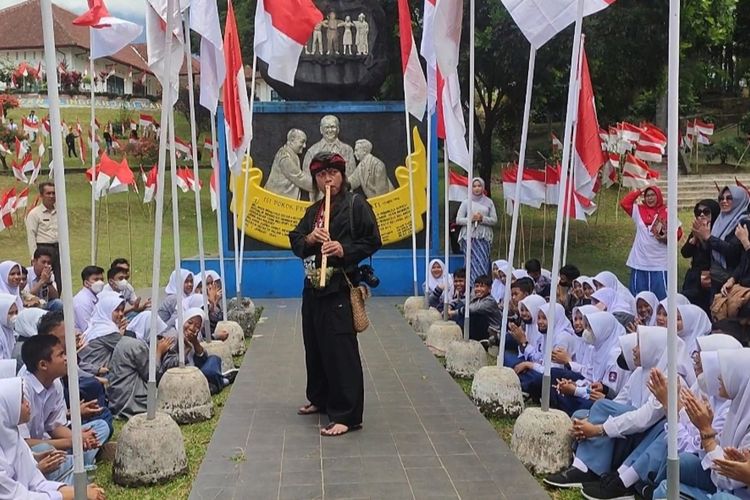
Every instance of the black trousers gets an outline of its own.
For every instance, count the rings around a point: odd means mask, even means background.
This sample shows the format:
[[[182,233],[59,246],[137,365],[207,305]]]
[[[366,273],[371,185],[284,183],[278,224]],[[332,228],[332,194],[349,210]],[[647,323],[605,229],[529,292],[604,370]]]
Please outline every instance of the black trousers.
[[[51,244],[49,243],[37,243],[37,248],[44,248],[50,250],[53,256],[52,259],[52,267],[55,283],[61,299],[62,297],[62,288],[61,271],[60,264],[59,245],[56,243]]]
[[[352,311],[348,291],[317,297],[313,289],[305,288],[303,293],[302,314],[302,325],[307,375],[306,394],[309,402],[327,413],[331,422],[340,423],[350,427],[360,425],[362,421],[364,398],[363,375],[356,334],[353,329]]]

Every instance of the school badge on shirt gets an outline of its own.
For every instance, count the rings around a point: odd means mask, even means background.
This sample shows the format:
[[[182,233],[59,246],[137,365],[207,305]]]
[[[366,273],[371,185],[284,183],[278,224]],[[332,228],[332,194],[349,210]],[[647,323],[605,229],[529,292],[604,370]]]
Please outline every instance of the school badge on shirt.
[[[608,377],[609,382],[614,383],[616,383],[618,375],[616,371],[610,371]]]

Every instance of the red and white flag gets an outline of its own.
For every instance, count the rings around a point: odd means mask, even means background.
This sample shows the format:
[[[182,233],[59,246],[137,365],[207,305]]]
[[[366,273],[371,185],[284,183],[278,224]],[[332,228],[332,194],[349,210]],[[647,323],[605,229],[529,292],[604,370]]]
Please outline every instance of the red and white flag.
[[[109,186],[108,193],[113,194],[128,191],[131,184],[137,191],[136,180],[128,164],[127,159],[124,157],[119,163],[115,171],[115,174]]]
[[[553,37],[576,20],[578,0],[501,0],[522,32],[532,45],[538,49]],[[584,0],[584,16],[588,16],[606,8],[616,0]]]
[[[311,0],[258,0],[255,15],[254,49],[257,56],[268,64],[269,77],[294,87],[294,80],[301,52],[313,33],[315,26],[323,20],[323,15]],[[229,71],[229,63],[226,70]]]
[[[218,194],[218,189],[217,168],[212,168],[209,185],[210,189],[210,197],[211,207],[212,211],[216,211],[218,207],[218,203],[219,199]]]
[[[19,192],[14,203],[13,211],[15,212],[19,209],[27,207],[30,188],[27,185],[23,190]]]
[[[595,99],[585,51],[582,46],[579,100],[574,157],[574,165],[575,191],[589,198],[593,198],[595,182],[601,168],[608,159],[602,150],[595,104]]]
[[[703,135],[707,136],[711,136],[714,132],[715,126],[714,124],[705,122],[697,118],[696,118],[694,122],[694,127],[696,132]]]
[[[238,173],[241,169],[241,163],[252,139],[252,128],[250,104],[248,98],[238,32],[232,1],[228,1],[224,40],[224,54],[227,73],[223,91],[223,97],[225,116],[225,124],[227,143],[227,160],[230,170]],[[259,8],[263,2],[258,2]]]
[[[466,129],[461,101],[460,88],[458,76],[458,65],[463,13],[463,0],[440,0],[436,5],[433,22],[434,32],[434,45],[438,69],[437,83],[438,95],[438,130],[444,134],[446,148],[449,159],[467,171],[471,164],[466,139]]]
[[[148,66],[152,73],[157,77],[163,89],[170,85],[172,89],[170,105],[174,105],[178,100],[179,92],[179,74],[184,57],[183,34],[179,2],[171,3],[174,7],[172,36],[169,54],[167,49],[165,36],[168,0],[146,0],[146,34]],[[169,58],[170,74],[166,75],[166,64]]]
[[[105,153],[101,156],[100,161],[96,166],[96,184],[94,189],[95,195],[94,195],[97,200],[106,195],[110,188],[111,182],[115,179],[120,168],[120,164],[112,159]]]
[[[31,162],[30,155],[27,155],[20,163],[14,160],[11,165],[11,169],[14,176],[17,180],[23,183],[27,183],[27,178],[25,174],[24,167],[27,161]]]
[[[203,148],[209,151],[213,151],[213,145],[211,139],[207,137],[204,141]]]
[[[11,187],[9,190],[5,191],[0,199],[0,231],[12,227],[13,223],[12,215],[15,210],[16,194],[15,187]]]
[[[138,125],[143,128],[154,127],[156,123],[155,118],[150,115],[144,114],[140,114],[139,118],[139,122]]]
[[[651,126],[647,124],[642,130],[638,141],[637,146],[644,146],[658,149],[662,155],[664,154],[667,144],[667,139],[664,133],[660,129]]]
[[[175,142],[175,151],[185,156],[188,160],[192,159],[192,148],[190,144],[180,138],[175,136],[174,140]]]
[[[91,30],[91,57],[95,59],[112,55],[124,48],[140,36],[143,31],[143,27],[135,23],[111,16],[102,0],[88,0],[89,10],[74,20],[73,24],[79,26],[88,26]]]
[[[663,149],[658,146],[638,142],[636,146],[635,157],[642,160],[650,162],[654,162],[658,163],[662,161]]]
[[[15,143],[15,149],[16,159],[20,159],[25,156],[28,151],[28,147],[26,141],[22,141],[17,138],[19,137],[14,137]]]
[[[199,191],[202,187],[202,181],[196,180],[191,169],[184,167],[182,167],[177,170],[176,177],[176,181],[177,185],[183,192],[192,191]]]
[[[427,102],[427,85],[417,51],[412,32],[411,17],[407,0],[398,0],[400,45],[405,101],[408,113],[421,121],[425,113]]]
[[[83,165],[86,165],[86,147],[84,138],[84,134],[80,133],[78,136],[78,140],[80,149],[80,157]]]
[[[468,177],[456,173],[452,171],[449,171],[449,178],[448,197],[449,201],[454,201],[461,202],[467,199],[468,195]]]
[[[41,131],[42,135],[46,137],[49,136],[51,130],[51,126],[50,121],[48,117],[46,117],[41,120],[42,127]]]
[[[158,174],[158,169],[155,164],[149,171],[146,175],[141,167],[141,172],[143,180],[144,186],[144,203],[150,203],[154,198],[156,190]]]
[[[554,132],[550,133],[551,138],[552,150],[555,151],[562,151],[563,147],[563,145]]]
[[[626,157],[622,175],[622,186],[634,189],[641,189],[654,184],[653,181],[659,178],[659,173],[653,170],[643,161],[628,153]]]
[[[623,122],[618,124],[618,135],[621,140],[633,143],[637,143],[640,137],[642,130],[641,128],[627,122]]]
[[[25,134],[30,135],[36,135],[39,131],[38,122],[33,122],[25,118],[22,118],[22,123],[23,129]]]
[[[41,171],[41,164],[42,166],[41,157],[35,163],[31,161],[30,166],[28,163],[25,167],[30,174],[28,178],[28,184],[33,184],[38,177]]]
[[[226,71],[223,53],[223,43],[216,0],[192,0],[190,7],[190,27],[201,35],[200,48],[200,91],[199,104],[215,114],[220,94],[220,90],[226,76]]]
[[[546,194],[545,171],[534,169],[524,168],[521,186],[520,203],[538,208],[545,202]],[[504,197],[506,200],[517,201],[515,198],[516,187],[518,180],[518,165],[516,164],[509,168],[504,169],[502,173],[502,180]]]
[[[434,40],[434,19],[437,0],[424,0],[423,25],[420,49],[420,53],[426,62],[427,84],[427,110],[429,116],[436,112],[437,98],[437,63]]]

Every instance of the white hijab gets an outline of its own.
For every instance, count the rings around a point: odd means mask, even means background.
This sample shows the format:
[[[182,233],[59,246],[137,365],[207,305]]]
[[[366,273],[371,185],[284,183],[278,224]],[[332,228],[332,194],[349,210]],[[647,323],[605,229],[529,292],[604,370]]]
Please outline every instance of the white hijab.
[[[648,291],[642,291],[636,295],[636,317],[639,318],[638,314],[637,305],[638,300],[642,300],[650,306],[652,310],[651,316],[649,320],[645,326],[656,326],[656,316],[657,310],[659,303],[658,297],[652,292]]]
[[[135,334],[138,339],[148,343],[150,336],[150,324],[152,312],[150,311],[143,311],[137,315],[130,321],[129,321],[127,329]],[[157,335],[168,329],[168,327],[165,322],[160,319],[157,314]]]
[[[495,301],[499,302],[504,299],[505,292],[507,287],[499,278],[494,278],[492,283],[491,294]],[[493,267],[496,268],[505,275],[506,283],[512,272],[512,268],[506,260],[497,260],[493,262]]]
[[[517,280],[525,277],[529,277],[528,272],[524,269],[514,269],[511,274],[513,280]]]
[[[87,328],[84,332],[84,338],[86,342],[90,342],[98,338],[114,333],[119,332],[119,326],[114,323],[112,319],[113,312],[125,302],[121,295],[115,292],[103,292],[97,295],[97,302]]]
[[[184,310],[195,308],[203,308],[203,295],[201,294],[194,293],[187,297],[182,300],[182,306]]]
[[[589,304],[590,305],[577,306],[572,309],[571,316],[572,320],[575,321],[575,317],[578,312],[585,318],[589,314],[595,313],[597,312],[601,312],[597,307]],[[574,331],[575,333],[575,328]]]
[[[180,269],[180,275],[179,280],[174,270],[170,275],[169,281],[165,289],[165,293],[168,295],[175,295],[179,293],[182,298],[187,297],[184,293],[184,283],[188,277],[194,276],[191,272],[185,269]]]
[[[717,411],[716,406],[727,401],[719,395],[719,364],[717,351],[722,350],[735,350],[742,349],[742,344],[732,336],[724,334],[713,334],[707,336],[699,337],[697,341],[700,351],[699,353],[701,361],[702,371],[702,376],[705,383],[705,392],[700,386],[691,388],[694,393],[705,393],[710,399],[715,412]]]
[[[0,293],[0,359],[12,359],[12,355],[15,344],[15,333],[8,322],[8,313],[12,305],[16,303],[16,297],[10,294],[4,293]]]
[[[46,310],[34,307],[35,308],[27,308],[18,313],[18,315],[14,327],[15,332],[19,338],[30,338],[38,334],[37,327],[40,320],[47,312]]]
[[[0,468],[6,471],[11,478],[19,482],[24,483],[23,479],[32,479],[17,477],[25,472],[24,468],[19,466],[23,461],[22,453],[29,453],[26,445],[19,432],[18,425],[20,417],[22,397],[22,378],[8,378],[0,380]]]
[[[9,275],[13,268],[17,266],[21,272],[21,265],[14,261],[7,260],[0,263],[0,292],[14,295],[19,312],[23,309],[24,305],[20,295],[20,291],[18,286],[13,287],[8,283],[9,279]]]
[[[581,351],[583,341],[576,335],[570,322],[565,314],[565,308],[560,304],[555,302],[555,312],[554,325],[548,324],[546,339],[550,339],[553,347],[563,347],[567,352],[572,354]],[[539,308],[539,312],[543,313],[547,318],[549,323],[549,317],[550,303],[545,303]]]
[[[647,386],[650,375],[651,369],[658,368],[664,373],[667,365],[667,329],[660,327],[649,327],[639,326],[637,334],[640,353],[640,364],[641,372],[640,385],[637,392],[640,397],[636,400],[634,396],[633,386],[631,386],[631,400],[636,408],[642,406],[648,399],[652,395]]]
[[[612,309],[610,312],[628,312],[631,314],[635,315],[635,298],[625,285],[623,285],[613,273],[609,271],[602,271],[592,279],[607,288],[613,289],[616,293],[616,299]]]
[[[750,371],[748,367],[750,363],[750,349],[740,349],[738,350],[722,350],[718,351],[721,379],[731,402],[724,426],[719,437],[719,441],[724,448],[729,447],[742,448],[744,440],[750,430]]]
[[[710,320],[703,309],[695,305],[690,304],[677,306],[677,309],[682,319],[683,326],[683,330],[678,332],[678,336],[683,340],[688,355],[692,356],[692,354],[698,350],[697,338],[711,334],[712,324]]]
[[[211,270],[205,270],[205,274],[208,281],[209,276],[214,281],[221,281],[219,273],[215,271]],[[195,293],[196,288],[201,285],[202,281],[202,276],[200,272],[193,274],[194,284],[193,293]]]
[[[605,380],[608,374],[607,371],[616,361],[620,353],[620,337],[625,336],[625,329],[611,313],[598,311],[593,313],[585,314],[586,321],[588,321],[595,339],[593,346],[592,354],[589,367],[590,375],[589,380],[596,382]]]
[[[426,281],[424,284],[425,289],[430,294],[438,287],[445,288],[445,279],[446,267],[442,260],[438,259],[432,259],[429,264],[429,270]],[[442,270],[441,274],[437,279],[433,276],[431,271],[434,264],[438,264]],[[453,282],[452,276],[448,273],[448,284],[449,296],[452,296]],[[444,289],[441,298],[444,297],[445,291]]]
[[[537,326],[538,311],[546,302],[544,298],[536,294],[531,294],[526,297],[519,302],[519,310],[522,305],[531,315],[531,323],[526,326],[533,327],[532,330],[538,333]],[[528,330],[527,335],[528,337]]]

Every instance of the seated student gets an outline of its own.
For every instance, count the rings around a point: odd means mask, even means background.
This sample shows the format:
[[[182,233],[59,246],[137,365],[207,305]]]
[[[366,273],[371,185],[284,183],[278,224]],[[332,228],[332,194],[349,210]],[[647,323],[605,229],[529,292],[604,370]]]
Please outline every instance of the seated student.
[[[453,286],[452,293],[449,298],[448,307],[449,311],[458,309],[458,308],[463,306],[465,298],[466,279],[465,274],[465,268],[460,268],[453,274]],[[442,313],[444,308],[444,303],[438,300],[434,301],[430,298],[430,306],[435,308]],[[437,304],[433,305],[435,301]]]
[[[535,283],[534,292],[542,297],[546,298],[550,297],[551,285],[550,277],[545,276],[542,272],[541,262],[537,259],[531,259],[525,263],[525,269],[529,277],[531,277]]]
[[[574,283],[580,276],[580,271],[576,266],[570,264],[560,267],[559,276],[560,274],[557,291],[557,301],[565,307],[566,315],[570,316],[573,308],[579,305],[579,297],[576,297],[573,293]]]
[[[444,304],[445,292],[445,283],[447,277],[448,287],[448,297],[451,297],[452,289],[452,276],[447,271],[445,264],[439,259],[434,259],[430,261],[430,273],[423,285],[425,293],[427,294],[429,306],[437,308],[439,304]]]
[[[478,276],[474,285],[474,292],[468,307],[470,318],[470,339],[475,340],[482,341],[485,348],[489,347],[489,328],[499,331],[501,320],[501,313],[497,303],[490,294],[492,282],[490,277],[487,274]],[[465,306],[449,312],[449,317],[453,319],[465,316]]]
[[[705,312],[698,306],[691,304],[677,305],[677,330],[678,336],[683,340],[688,356],[698,351],[697,338],[710,334],[712,330],[712,324]],[[656,325],[662,327],[666,328],[668,324],[667,307],[667,303],[665,298],[659,305],[656,310]]]
[[[162,300],[159,306],[158,314],[161,319],[170,326],[175,325],[178,305],[181,305],[183,300],[193,294],[193,274],[189,271],[181,268],[179,278],[174,270],[171,273],[168,284],[165,288],[166,295]]]
[[[85,331],[93,314],[97,299],[98,294],[102,292],[105,286],[104,279],[104,271],[101,267],[95,266],[85,266],[81,272],[82,286],[78,293],[74,296],[73,301],[75,320],[75,329],[80,332]]]
[[[27,340],[22,350],[22,356],[27,372],[24,376],[25,392],[31,405],[31,419],[21,430],[21,434],[33,451],[40,452],[52,449],[67,450],[71,448],[72,432],[67,426],[68,419],[62,384],[60,378],[67,374],[67,360],[64,347],[55,336],[47,335],[38,335]],[[99,447],[105,443],[110,435],[110,426],[104,420],[93,420],[83,426],[84,465],[89,469],[93,467]],[[72,480],[71,470],[73,463],[73,455],[68,455],[65,461],[59,468],[48,475],[48,479],[68,482]]]
[[[138,313],[150,308],[151,302],[150,298],[143,300],[137,296],[133,287],[128,280],[130,276],[130,268],[127,259],[120,258],[113,261],[112,265],[107,272],[107,283],[103,290],[113,292],[120,294],[126,300],[125,315],[129,320]]]
[[[518,326],[523,324],[521,317],[519,315],[519,305],[521,301],[533,293],[533,280],[528,277],[525,277],[512,281],[510,288],[511,297],[509,302],[508,321],[506,335],[505,351],[514,359],[518,355],[519,349],[519,345],[514,335],[512,335],[511,324]],[[499,345],[499,339],[493,334],[489,339],[491,345]]]
[[[506,291],[509,289],[507,281],[512,272],[512,268],[507,260],[497,260],[492,263],[492,275],[493,281],[492,283],[491,294],[501,307],[502,307]]]
[[[62,302],[59,297],[59,293],[56,287],[54,275],[52,269],[53,256],[51,251],[43,246],[35,250],[33,255],[32,266],[27,268],[27,282],[22,290],[38,298],[42,307],[48,310],[62,310]]]
[[[84,423],[98,419],[106,421],[113,432],[113,417],[108,407],[104,384],[106,379],[95,376],[79,368],[78,373],[79,395],[81,403],[81,416]],[[61,344],[65,347],[65,331],[64,316],[62,311],[50,311],[41,317],[36,327],[38,335],[51,335],[57,338]],[[68,407],[70,406],[67,374],[62,377],[65,400]],[[81,345],[82,335],[76,335],[77,345]]]
[[[750,370],[746,369],[750,361],[750,350],[746,349],[718,350],[718,396],[731,401],[724,424],[720,431],[714,428],[712,420],[704,417],[712,414],[712,409],[705,401],[689,396],[683,399],[684,406],[693,423],[698,427],[701,445],[706,455],[702,457],[689,453],[680,453],[680,493],[690,498],[701,499],[711,499],[749,498],[750,491],[746,476],[737,474],[737,470],[732,471],[730,462],[747,462],[745,452],[750,446],[750,383]],[[654,493],[654,498],[666,498],[666,485],[663,481],[660,486]]]
[[[21,378],[0,379],[0,499],[5,500],[28,499],[52,499],[73,500],[74,494],[73,487],[60,482],[46,480],[40,469],[42,463],[38,464],[20,433],[19,427],[28,423],[31,418],[31,409],[29,398],[24,395],[23,382]],[[105,500],[104,491],[93,483],[87,486],[86,496],[87,500]],[[57,460],[56,456],[45,462]]]
[[[535,294],[531,294],[519,300],[517,308],[520,325],[509,320],[507,337],[513,340],[513,347],[509,347],[507,338],[504,356],[504,367],[515,368],[519,364],[527,361],[533,363],[540,359],[537,342],[540,336],[537,327],[537,320],[539,308],[545,303],[544,298]],[[526,369],[515,372],[523,373]],[[513,286],[520,282],[519,279]],[[519,288],[513,288],[514,292]]]
[[[212,270],[206,270],[206,288],[208,308],[208,315],[212,337],[216,340],[225,340],[228,336],[228,332],[216,332],[216,326],[223,318],[222,300],[223,290],[221,278],[217,272]],[[201,295],[203,291],[202,280],[200,273],[194,275],[195,286],[194,286],[193,295]]]
[[[593,280],[596,290],[603,288],[608,288],[614,290],[616,294],[616,303],[619,309],[628,310],[633,316],[636,310],[635,297],[625,285],[621,283],[617,277],[611,271],[602,271],[595,276]]]
[[[97,296],[98,300],[88,327],[82,334],[86,345],[79,351],[80,365],[82,369],[97,376],[104,376],[107,372],[107,367],[115,347],[126,330],[127,322],[124,318],[125,301],[121,296],[112,292],[103,292]]]
[[[238,370],[234,369],[221,373],[221,359],[217,356],[208,354],[199,341],[199,336],[204,318],[204,312],[200,309],[194,308],[183,312],[183,326],[185,353],[185,365],[194,366],[200,369],[207,380],[211,394],[216,394],[233,382]],[[179,347],[175,341],[164,355],[157,373],[159,380],[168,369],[180,366],[179,353]],[[174,328],[163,333],[164,337],[177,337],[177,332]]]
[[[25,308],[38,308],[42,306],[41,300],[37,297],[31,294],[28,290],[27,283],[28,285],[28,270],[24,267],[22,267],[21,270],[22,275],[19,284],[20,295]]]
[[[625,330],[611,313],[597,311],[584,314],[584,327],[582,339],[589,349],[583,352],[584,357],[577,359],[576,367],[580,367],[582,371],[572,370],[582,374],[584,378],[577,381],[565,379],[553,380],[555,387],[551,387],[550,400],[550,407],[561,409],[571,416],[577,410],[590,408],[598,400],[604,398],[613,399],[624,383],[627,376],[617,365],[617,359],[620,353],[619,337],[625,334]],[[553,362],[562,361],[553,351]],[[571,361],[567,361],[565,366],[568,370],[573,368]]]
[[[649,326],[656,326],[656,313],[659,303],[659,298],[652,292],[648,291],[644,291],[636,294],[636,322],[638,325]]]
[[[17,315],[13,328],[16,336],[16,340],[13,352],[13,358],[17,363],[17,371],[22,367],[21,352],[22,346],[26,339],[31,337],[37,335],[37,327],[40,319],[48,312],[43,309],[37,308],[26,308]]]
[[[587,498],[598,499],[620,498],[636,493],[645,498],[652,498],[656,486],[666,477],[667,429],[665,425],[657,439],[650,443],[644,443],[633,450],[618,469],[616,474],[603,475],[601,482],[584,484],[583,493]],[[712,427],[719,433],[723,426],[729,406],[729,402],[718,396],[718,355],[716,351],[724,349],[741,349],[741,344],[730,336],[719,334],[699,338],[700,354],[693,357],[693,370],[699,381],[689,389],[681,388],[682,400],[709,401],[714,411]],[[700,432],[691,422],[684,404],[679,411],[678,435],[677,440],[679,453],[695,453],[701,457],[705,455],[701,447]],[[649,377],[648,388],[664,408],[666,413],[668,406],[667,379],[661,371],[653,369]]]
[[[15,334],[13,327],[19,310],[17,304],[16,296],[5,293],[0,293],[0,359],[12,359],[16,341]]]
[[[625,327],[635,321],[635,310],[630,308],[627,302],[620,300],[614,290],[610,288],[600,288],[591,295],[592,305],[603,311],[609,312]]]
[[[598,482],[603,475],[620,466],[625,457],[615,456],[616,445],[629,449],[643,442],[649,443],[655,440],[663,428],[662,423],[665,417],[664,409],[656,398],[647,388],[648,376],[653,368],[666,369],[667,329],[655,327],[640,327],[636,333],[619,337],[621,345],[626,345],[629,337],[635,336],[637,340],[632,350],[633,362],[637,367],[614,400],[601,399],[593,404],[590,410],[580,410],[573,415],[573,434],[578,443],[572,466],[560,473],[551,475],[544,479],[544,483],[561,488],[581,488],[582,484]]]
[[[136,332],[137,338],[123,337],[116,346],[110,362],[110,369],[107,375],[109,383],[108,391],[109,401],[109,408],[116,417],[128,419],[147,410],[147,401],[149,369],[149,346],[140,333]],[[166,338],[158,337],[156,349],[157,373],[161,371],[161,363],[165,355],[177,340],[173,337]],[[166,329],[166,325],[157,318],[161,325],[161,333]],[[151,311],[145,311],[140,315],[151,315]]]

